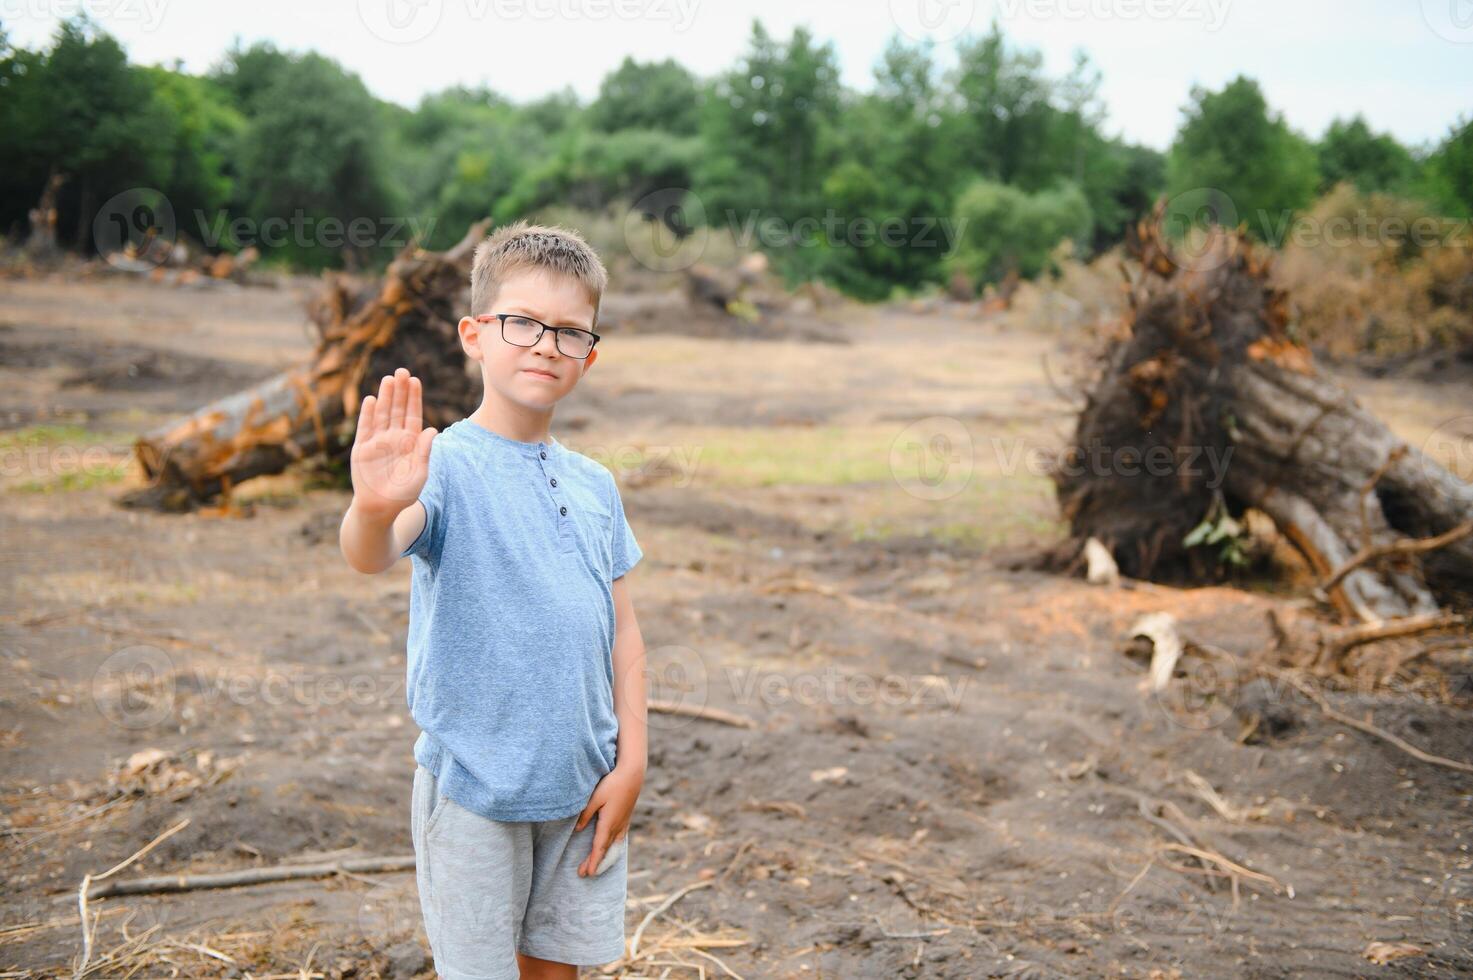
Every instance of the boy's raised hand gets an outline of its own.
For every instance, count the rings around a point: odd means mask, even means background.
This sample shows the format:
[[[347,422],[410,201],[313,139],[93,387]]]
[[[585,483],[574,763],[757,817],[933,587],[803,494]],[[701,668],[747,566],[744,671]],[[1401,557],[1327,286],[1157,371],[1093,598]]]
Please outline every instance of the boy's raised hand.
[[[404,368],[398,368],[394,376],[384,376],[377,396],[367,395],[360,408],[354,444],[351,451],[350,464],[355,503],[363,512],[391,518],[415,502],[426,483],[431,444],[437,433],[433,427],[423,427],[422,383]]]

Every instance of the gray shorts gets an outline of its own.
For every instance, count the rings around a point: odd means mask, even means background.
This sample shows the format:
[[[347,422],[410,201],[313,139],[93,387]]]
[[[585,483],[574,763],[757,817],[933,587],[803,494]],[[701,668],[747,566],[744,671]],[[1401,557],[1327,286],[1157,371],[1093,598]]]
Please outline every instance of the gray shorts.
[[[411,825],[420,903],[438,974],[452,980],[518,980],[520,975],[515,953],[582,966],[602,965],[624,956],[628,835],[609,849],[611,861],[602,874],[585,878],[576,872],[591,850],[597,818],[575,833],[576,815],[550,821],[508,822],[490,820],[464,808],[437,791],[435,775],[417,764],[413,782]]]

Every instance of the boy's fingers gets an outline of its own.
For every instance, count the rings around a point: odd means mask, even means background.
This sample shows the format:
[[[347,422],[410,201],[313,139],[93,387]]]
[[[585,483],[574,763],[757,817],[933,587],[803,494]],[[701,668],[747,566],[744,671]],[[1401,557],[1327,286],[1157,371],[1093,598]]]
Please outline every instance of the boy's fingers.
[[[432,443],[438,432],[432,427],[428,427],[420,432],[416,445],[416,453],[419,460],[428,466]]]
[[[406,411],[404,422],[406,428],[415,433],[419,432],[423,424],[422,395],[422,384],[418,378],[411,375],[408,382],[409,387]]]
[[[377,432],[387,427],[390,406],[389,401],[392,389],[390,376],[384,376],[380,384],[378,395],[375,401],[375,412],[373,420],[373,431]]]
[[[608,849],[609,845],[607,832],[600,830],[595,832],[595,839],[590,853],[584,863],[588,875],[593,875]]]
[[[371,394],[364,398],[360,405],[355,434],[355,443],[366,440],[368,436],[372,434],[375,402],[377,397]]]
[[[406,415],[408,396],[408,371],[400,367],[395,373],[392,382],[392,404],[390,412],[389,424],[391,428],[398,429],[403,427]]]

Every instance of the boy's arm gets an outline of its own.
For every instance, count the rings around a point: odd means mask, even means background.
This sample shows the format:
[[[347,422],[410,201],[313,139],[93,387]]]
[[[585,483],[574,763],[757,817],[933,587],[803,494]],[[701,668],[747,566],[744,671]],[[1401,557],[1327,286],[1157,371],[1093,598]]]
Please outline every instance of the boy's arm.
[[[616,715],[619,721],[615,768],[644,776],[647,764],[647,706],[645,676],[645,648],[627,585],[627,575],[612,582],[616,619],[616,632],[612,655],[614,674],[614,694]]]
[[[596,815],[597,821],[591,850],[578,869],[578,875],[585,878],[604,871],[601,865],[612,844],[626,836],[633,811],[643,784],[647,763],[646,699],[644,674],[645,649],[624,575],[612,582],[616,619],[616,632],[613,651],[615,709],[619,724],[614,769],[601,779],[575,824],[575,830],[580,830]]]
[[[423,504],[418,499],[393,517],[361,513],[352,503],[345,514],[340,530],[340,546],[346,560],[355,570],[368,574],[376,574],[389,568],[403,555],[406,548],[418,538],[424,527],[426,516]]]
[[[340,548],[350,567],[367,574],[377,574],[392,566],[424,529],[428,516],[419,498],[428,476],[431,445],[437,432],[431,427],[422,427],[422,383],[402,367],[394,375],[383,377],[378,395],[367,395],[360,408],[350,460],[354,495],[340,528]]]

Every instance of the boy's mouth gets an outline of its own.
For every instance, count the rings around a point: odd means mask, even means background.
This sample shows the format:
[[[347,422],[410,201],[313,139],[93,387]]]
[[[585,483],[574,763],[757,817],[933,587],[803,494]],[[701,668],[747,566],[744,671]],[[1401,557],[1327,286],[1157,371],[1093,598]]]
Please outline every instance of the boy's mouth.
[[[538,377],[550,380],[557,380],[558,376],[552,373],[538,369],[523,369],[523,373],[527,373],[534,377]]]

